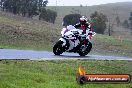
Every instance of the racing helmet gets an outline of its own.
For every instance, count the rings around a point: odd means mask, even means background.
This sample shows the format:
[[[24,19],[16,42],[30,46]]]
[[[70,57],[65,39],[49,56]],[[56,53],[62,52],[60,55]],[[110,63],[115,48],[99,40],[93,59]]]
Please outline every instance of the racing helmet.
[[[83,24],[85,24],[87,22],[87,18],[84,16],[83,15],[80,19],[80,23]]]

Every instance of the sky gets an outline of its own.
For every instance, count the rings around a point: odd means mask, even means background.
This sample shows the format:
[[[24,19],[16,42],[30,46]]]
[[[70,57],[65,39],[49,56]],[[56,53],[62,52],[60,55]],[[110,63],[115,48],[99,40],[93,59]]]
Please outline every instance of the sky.
[[[88,6],[97,5],[110,3],[123,2],[130,2],[131,1],[132,3],[132,0],[47,0],[49,1],[48,6],[57,6],[55,5],[60,6],[80,6],[81,3],[83,6]]]

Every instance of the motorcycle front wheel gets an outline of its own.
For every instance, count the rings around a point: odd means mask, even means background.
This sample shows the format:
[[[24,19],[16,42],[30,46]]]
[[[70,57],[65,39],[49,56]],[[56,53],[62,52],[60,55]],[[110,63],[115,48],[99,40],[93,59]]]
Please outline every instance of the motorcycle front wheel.
[[[59,55],[63,53],[63,47],[62,46],[63,42],[62,41],[58,41],[54,46],[53,48],[53,52],[55,55]]]

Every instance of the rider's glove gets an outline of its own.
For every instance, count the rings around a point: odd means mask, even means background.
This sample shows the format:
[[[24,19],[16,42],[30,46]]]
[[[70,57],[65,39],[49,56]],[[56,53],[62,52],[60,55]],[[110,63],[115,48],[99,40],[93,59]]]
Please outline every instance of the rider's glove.
[[[82,36],[82,40],[85,40],[86,38],[86,34],[83,34]]]

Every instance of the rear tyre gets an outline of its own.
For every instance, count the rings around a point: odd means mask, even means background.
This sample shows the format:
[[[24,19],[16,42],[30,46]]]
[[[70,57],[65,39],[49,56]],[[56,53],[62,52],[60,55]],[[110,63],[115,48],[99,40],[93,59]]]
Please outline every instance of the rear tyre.
[[[92,43],[90,42],[87,43],[89,44],[82,45],[80,48],[79,55],[81,56],[85,56],[91,51],[92,47]],[[86,49],[83,49],[84,48]]]
[[[54,46],[53,48],[53,52],[55,55],[59,55],[63,53],[63,47],[62,46],[63,42],[62,41],[58,41]]]

